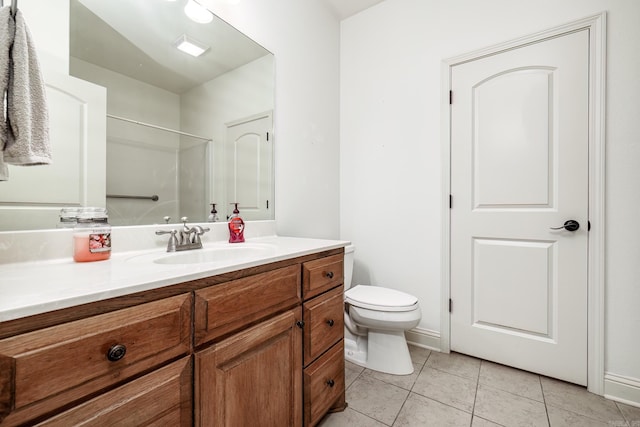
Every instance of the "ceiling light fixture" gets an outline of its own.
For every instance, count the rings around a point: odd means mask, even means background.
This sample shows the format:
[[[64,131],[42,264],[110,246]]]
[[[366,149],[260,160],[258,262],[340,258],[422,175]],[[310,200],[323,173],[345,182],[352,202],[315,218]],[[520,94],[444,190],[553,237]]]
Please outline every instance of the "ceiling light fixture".
[[[213,19],[213,14],[206,8],[194,0],[189,0],[184,8],[185,13],[192,21],[199,23],[210,23]]]
[[[209,47],[191,38],[186,35],[182,35],[174,42],[174,46],[178,49],[192,56],[197,57],[201,55],[209,49]]]

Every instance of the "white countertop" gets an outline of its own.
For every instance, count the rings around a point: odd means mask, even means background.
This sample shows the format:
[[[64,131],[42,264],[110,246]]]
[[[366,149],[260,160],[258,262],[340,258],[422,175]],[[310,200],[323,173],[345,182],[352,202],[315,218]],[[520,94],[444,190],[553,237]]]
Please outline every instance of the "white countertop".
[[[0,321],[6,321],[59,309],[120,296],[220,274],[346,246],[349,242],[344,241],[271,236],[248,238],[246,244],[270,248],[266,253],[243,259],[189,264],[156,264],[150,258],[175,255],[165,253],[165,248],[114,253],[109,260],[84,263],[76,263],[70,258],[0,264]],[[204,249],[198,249],[191,252],[242,245],[243,243],[230,244],[225,242],[204,242]]]

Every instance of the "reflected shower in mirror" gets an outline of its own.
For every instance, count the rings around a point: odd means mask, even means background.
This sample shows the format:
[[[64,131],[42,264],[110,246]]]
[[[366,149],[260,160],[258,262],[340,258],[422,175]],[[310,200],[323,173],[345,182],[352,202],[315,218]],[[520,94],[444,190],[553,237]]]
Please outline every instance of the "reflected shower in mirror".
[[[273,55],[219,19],[206,23],[196,23],[183,13],[183,2],[71,0],[70,74],[107,88],[107,159],[106,202],[112,224],[121,225],[156,223],[167,216],[176,220],[186,215],[192,221],[206,221],[210,210],[209,203],[216,203],[219,216],[224,219],[232,202],[238,202],[246,219],[273,219],[272,182],[262,183],[259,179],[272,181],[271,166],[258,160],[272,159],[272,155],[256,155],[253,150],[271,150],[272,143],[261,148],[256,141],[246,137],[231,144],[226,143],[228,124],[273,110]],[[178,43],[187,40],[201,46],[204,53],[194,57],[178,49]],[[109,197],[109,195],[158,195],[158,202]],[[254,158],[235,163],[227,151]],[[235,182],[251,182],[237,187]],[[235,170],[238,163],[244,168],[240,171]],[[234,176],[237,171],[245,176]]]
[[[111,225],[135,225],[164,223],[167,216],[174,223],[186,215],[190,222],[206,222],[214,202],[221,221],[233,210],[230,204],[237,201],[246,220],[274,219],[273,161],[274,59],[272,54],[216,16],[210,23],[197,23],[184,14],[185,1],[113,0],[60,0],[69,4],[68,78],[83,85],[76,93],[50,84],[52,108],[52,138],[60,157],[79,159],[79,164],[68,168],[78,176],[67,177],[69,183],[80,183],[70,194],[45,200],[35,195],[27,201],[0,199],[3,218],[11,217],[1,226],[3,230],[55,228],[60,207],[94,205],[107,207]],[[190,40],[205,50],[198,57],[178,49],[179,41]],[[74,121],[80,107],[102,118]],[[88,128],[88,141],[69,137],[80,127]],[[69,98],[77,102],[58,102],[59,93],[74,93]],[[63,145],[73,138],[80,140],[68,153]],[[33,185],[22,190],[15,179],[16,194],[33,191]],[[47,212],[34,219],[26,220],[35,211]],[[84,95],[90,92],[98,94],[86,102]],[[44,69],[45,80],[54,74]],[[57,187],[70,187],[65,183]]]

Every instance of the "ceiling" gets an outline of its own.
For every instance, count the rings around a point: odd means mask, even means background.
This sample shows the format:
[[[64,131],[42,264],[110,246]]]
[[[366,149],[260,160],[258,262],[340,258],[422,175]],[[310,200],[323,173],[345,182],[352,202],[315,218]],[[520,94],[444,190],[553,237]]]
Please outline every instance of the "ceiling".
[[[145,0],[71,0],[70,5],[70,53],[72,57],[179,94],[229,71],[237,68],[270,53],[219,18],[208,24],[197,24],[186,17],[182,10],[185,2],[156,2]],[[184,34],[209,46],[209,51],[195,59],[173,47],[174,41]]]
[[[385,0],[320,0],[324,3],[331,9],[339,20],[343,20]]]

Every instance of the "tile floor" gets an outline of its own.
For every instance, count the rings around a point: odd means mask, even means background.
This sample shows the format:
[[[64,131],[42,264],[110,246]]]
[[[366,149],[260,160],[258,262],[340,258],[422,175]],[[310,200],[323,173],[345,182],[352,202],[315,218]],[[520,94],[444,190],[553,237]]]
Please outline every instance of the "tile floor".
[[[415,369],[413,375],[395,376],[372,371],[347,362],[346,377],[346,398],[349,405],[346,411],[327,415],[320,423],[319,427],[446,426],[488,427],[493,426],[571,426],[640,427],[640,408],[614,402],[588,392],[582,387],[455,353],[445,354],[411,346],[411,354]]]

